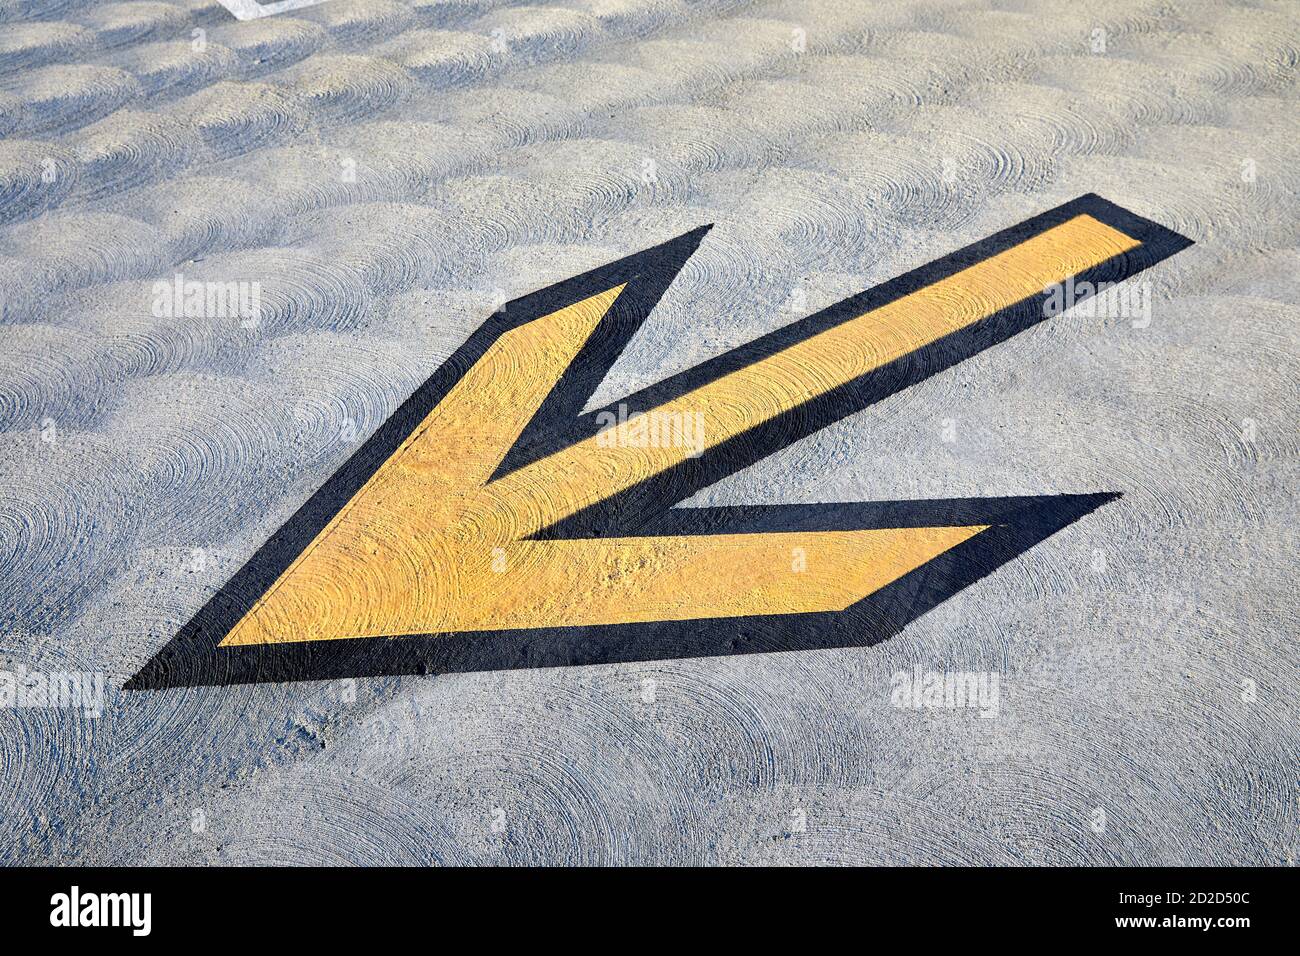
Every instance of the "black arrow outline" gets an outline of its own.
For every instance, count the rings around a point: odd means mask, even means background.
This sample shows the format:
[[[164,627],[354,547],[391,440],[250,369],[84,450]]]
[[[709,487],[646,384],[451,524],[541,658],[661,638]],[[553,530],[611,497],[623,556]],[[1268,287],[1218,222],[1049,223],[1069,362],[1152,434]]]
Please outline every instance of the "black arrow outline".
[[[1191,245],[1191,240],[1090,193],[632,394],[609,408],[580,413],[586,401],[703,239],[708,226],[513,301],[483,324],[253,556],[125,686],[131,690],[189,686],[560,666],[873,645],[1046,538],[1116,497],[1118,493],[722,508],[674,508],[688,496],[857,411],[988,348],[1047,318],[1046,293],[1035,295],[813,400],[545,529],[538,539],[985,524],[993,526],[841,612],[319,641],[221,648],[219,642],[502,333],[622,283],[628,284],[505,457],[494,478],[597,433],[600,413],[624,404],[642,412],[843,322],[933,283],[1085,212],[1142,244],[1074,277],[1077,283],[1121,282]]]

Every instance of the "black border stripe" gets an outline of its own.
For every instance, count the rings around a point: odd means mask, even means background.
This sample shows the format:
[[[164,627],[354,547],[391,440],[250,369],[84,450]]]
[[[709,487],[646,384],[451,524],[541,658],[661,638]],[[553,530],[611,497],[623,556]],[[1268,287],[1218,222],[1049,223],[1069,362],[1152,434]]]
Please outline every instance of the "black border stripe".
[[[507,455],[496,475],[506,474],[596,433],[598,410],[583,415],[580,410],[708,231],[708,226],[516,300],[481,326],[359,449],[125,686],[129,689],[575,665],[832,647],[864,647],[885,639],[942,601],[1117,495],[1111,493],[1013,498],[701,509],[672,508],[675,503],[840,419],[1011,337],[1046,318],[1045,295],[1036,295],[883,367],[541,531],[540,538],[596,537],[606,535],[724,533],[986,523],[990,528],[842,612],[655,623],[354,639],[223,648],[218,643],[502,333],[624,282],[624,290]],[[1118,282],[1188,247],[1192,241],[1090,193],[622,399],[629,408],[641,412],[952,274],[1085,212],[1139,241],[1141,245],[1075,277],[1077,282]]]

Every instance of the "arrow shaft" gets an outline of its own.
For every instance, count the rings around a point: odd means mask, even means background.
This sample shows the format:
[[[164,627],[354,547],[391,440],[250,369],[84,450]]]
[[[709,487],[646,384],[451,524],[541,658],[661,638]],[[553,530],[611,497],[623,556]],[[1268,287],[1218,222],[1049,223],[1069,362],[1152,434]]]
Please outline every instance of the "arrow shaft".
[[[700,421],[702,443],[658,443],[644,448],[640,443],[591,437],[494,481],[489,490],[519,517],[519,534],[530,535],[588,506],[675,467],[691,455],[714,448],[758,426],[930,344],[1136,247],[1140,242],[1090,216],[1080,215],[935,283],[811,337],[643,413],[646,422]]]

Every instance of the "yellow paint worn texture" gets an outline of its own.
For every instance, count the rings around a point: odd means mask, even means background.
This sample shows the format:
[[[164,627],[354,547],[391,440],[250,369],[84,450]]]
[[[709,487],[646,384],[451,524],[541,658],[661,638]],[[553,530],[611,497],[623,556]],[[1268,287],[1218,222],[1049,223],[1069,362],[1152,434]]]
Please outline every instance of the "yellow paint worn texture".
[[[555,541],[520,540],[561,519],[678,464],[693,450],[689,447],[632,447],[589,438],[488,484],[488,478],[623,287],[619,286],[503,334],[222,642],[224,646],[361,637],[841,610],[985,529],[980,526]],[[651,414],[702,416],[704,450],[1139,244],[1124,234],[1084,214],[949,277],[682,395]]]

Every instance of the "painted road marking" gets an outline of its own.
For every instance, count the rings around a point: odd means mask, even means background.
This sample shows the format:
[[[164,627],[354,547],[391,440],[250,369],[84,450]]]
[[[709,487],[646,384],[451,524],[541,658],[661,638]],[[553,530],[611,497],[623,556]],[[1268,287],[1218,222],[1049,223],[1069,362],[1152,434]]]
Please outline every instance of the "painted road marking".
[[[219,0],[219,2],[239,20],[250,20],[314,6],[326,2],[326,0],[273,0],[267,3],[260,0]]]
[[[870,613],[872,634],[831,645],[870,643],[1110,497],[1103,495],[949,503],[868,515],[869,505],[734,509],[673,509],[688,494],[876,400],[876,376],[953,351],[949,364],[1000,339],[965,344],[964,336],[993,329],[1002,339],[1041,319],[1045,290],[1075,277],[1124,278],[1188,244],[1184,239],[1092,196],[1084,198],[885,286],[886,295],[862,295],[634,397],[639,412],[602,431],[576,411],[702,237],[700,231],[520,301],[515,318],[471,341],[440,371],[135,680],[133,686],[628,660],[809,645],[808,640],[761,646],[768,633],[789,633],[792,617],[820,627],[836,612]],[[759,632],[757,648],[699,637],[700,627],[730,621]],[[644,441],[656,422],[698,423],[693,441]]]
[[[627,443],[604,447],[596,436],[495,481],[489,478],[623,288],[618,286],[501,335],[395,454],[224,640],[222,646],[465,631],[709,618],[841,610],[979,532],[986,526],[531,542],[526,538],[576,511],[675,466],[696,450],[677,442],[654,448]],[[1136,240],[1084,214],[965,270],[688,393],[646,414],[702,416],[707,447],[714,447],[896,359],[1137,246]]]

